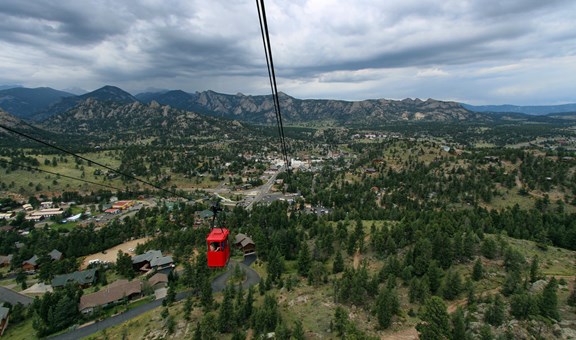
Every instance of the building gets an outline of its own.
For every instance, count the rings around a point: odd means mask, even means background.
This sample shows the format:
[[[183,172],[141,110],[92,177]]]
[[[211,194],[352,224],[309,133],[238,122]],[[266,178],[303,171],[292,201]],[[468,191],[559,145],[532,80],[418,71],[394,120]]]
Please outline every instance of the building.
[[[242,250],[245,256],[246,255],[253,254],[255,251],[255,244],[253,240],[245,234],[239,233],[235,238],[235,243],[236,247]]]
[[[40,208],[43,209],[49,209],[53,208],[53,202],[49,201],[44,201],[46,202],[40,202]]]
[[[210,225],[211,222],[214,215],[214,213],[210,210],[204,210],[202,211],[196,211],[194,214],[194,225],[197,226],[206,225]]]
[[[82,271],[76,271],[72,273],[68,274],[59,275],[55,276],[51,282],[52,288],[61,288],[65,286],[70,283],[74,283],[79,285],[83,289],[93,285],[98,279],[98,271],[95,268]]]
[[[135,204],[135,202],[130,200],[127,200],[123,201],[118,201],[114,203],[113,202],[112,209],[116,209],[125,210],[131,207]]]
[[[23,261],[22,266],[23,271],[24,271],[28,273],[34,273],[36,270],[38,266],[37,262],[38,258],[36,255],[33,255],[30,259]]]
[[[0,306],[0,336],[2,336],[5,330],[8,325],[9,315],[9,311],[11,311],[7,308],[2,306]]]
[[[168,275],[167,275],[163,273],[157,273],[148,279],[148,283],[150,287],[154,290],[155,290],[166,287],[168,283]]]
[[[0,220],[7,220],[15,216],[15,213],[12,211],[11,211],[4,213],[0,213]]]
[[[62,208],[51,208],[49,209],[43,209],[36,211],[32,212],[31,214],[26,217],[26,219],[33,220],[37,221],[45,218],[49,218],[55,216],[61,216],[64,212]]]
[[[56,249],[54,249],[47,255],[54,261],[58,261],[62,259],[63,255],[61,252]]]
[[[0,267],[3,267],[10,266],[13,256],[11,253],[10,255],[4,256],[0,256]]]
[[[172,256],[163,256],[160,250],[150,250],[145,253],[132,257],[133,268],[138,271],[147,272],[151,270],[161,270],[166,268],[170,268],[174,266]]]
[[[133,299],[141,296],[142,292],[142,285],[141,281],[137,280],[130,281],[126,280],[118,280],[94,293],[81,296],[80,302],[78,308],[81,313],[86,314],[92,313],[95,307],[105,308],[120,303],[124,301]]]

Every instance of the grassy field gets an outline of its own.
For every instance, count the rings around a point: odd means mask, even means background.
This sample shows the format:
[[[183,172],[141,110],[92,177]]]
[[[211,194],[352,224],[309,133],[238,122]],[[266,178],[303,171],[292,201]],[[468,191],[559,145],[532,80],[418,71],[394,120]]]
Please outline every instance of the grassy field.
[[[37,339],[36,332],[33,328],[33,322],[32,318],[28,318],[28,319],[16,325],[9,324],[3,336],[4,339],[22,340]]]

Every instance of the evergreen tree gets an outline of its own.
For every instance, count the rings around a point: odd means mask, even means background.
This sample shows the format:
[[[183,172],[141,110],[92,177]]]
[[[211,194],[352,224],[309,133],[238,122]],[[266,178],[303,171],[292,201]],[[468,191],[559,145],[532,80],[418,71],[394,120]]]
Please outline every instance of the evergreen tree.
[[[537,255],[535,255],[532,260],[530,268],[530,282],[533,283],[539,279],[539,260]]]
[[[189,295],[185,300],[184,306],[183,311],[184,309],[184,319],[188,321],[190,320],[190,314],[193,308],[193,304],[192,295]]]
[[[540,313],[542,316],[557,320],[558,322],[560,319],[560,315],[558,309],[557,286],[557,280],[553,277],[547,284],[542,292],[540,299]]]
[[[278,323],[276,326],[274,333],[275,333],[275,338],[281,340],[290,340],[291,336],[291,332],[289,328],[283,323]]]
[[[462,290],[462,280],[459,272],[453,269],[450,269],[447,274],[443,283],[442,292],[444,298],[448,300],[452,300],[458,297],[458,296]]]
[[[450,335],[450,320],[446,306],[441,298],[433,296],[426,300],[422,308],[420,317],[423,322],[418,324],[416,328],[420,334],[420,339],[425,340],[448,339]]]
[[[492,237],[488,238],[487,236],[482,243],[481,247],[481,251],[483,256],[489,259],[495,259],[497,255],[498,246],[496,242]]]
[[[211,282],[206,278],[201,282],[200,299],[201,305],[203,306],[206,311],[207,311],[211,310],[213,302],[213,296]]]
[[[484,318],[486,322],[494,326],[500,326],[504,322],[505,316],[505,305],[503,300],[501,296],[498,294],[493,298],[492,302],[486,311]]]
[[[459,340],[466,339],[466,329],[465,318],[464,313],[461,307],[458,307],[455,312],[451,316],[452,325],[451,338],[453,340]]]
[[[117,254],[116,267],[116,272],[120,275],[125,277],[131,280],[135,277],[135,273],[132,267],[132,260],[130,256],[126,253],[125,253],[120,250],[119,250]]]
[[[277,248],[275,247],[271,250],[268,262],[267,271],[268,276],[272,282],[276,282],[280,277],[284,271],[284,262]]]
[[[348,317],[346,312],[341,306],[337,306],[335,313],[333,322],[333,326],[339,336],[343,336],[345,333],[346,326],[348,322]]]
[[[233,326],[234,317],[233,319],[234,311],[233,304],[234,290],[233,286],[229,286],[225,287],[223,300],[220,306],[218,318],[218,325],[220,333],[227,333],[231,331],[234,325]]]
[[[537,300],[532,296],[525,292],[520,292],[522,293],[512,295],[510,298],[510,312],[512,316],[516,319],[521,320],[527,319],[530,317],[539,313],[539,308]]]
[[[242,307],[242,314],[241,312],[242,317],[241,321],[249,320],[252,315],[253,309],[253,305],[254,299],[253,294],[254,296],[254,290],[252,286],[249,288],[247,296]]]
[[[310,253],[309,248],[306,242],[302,242],[300,251],[299,252],[297,260],[298,273],[303,276],[307,277],[309,273],[311,268],[312,262],[310,255]]]
[[[502,294],[505,296],[509,296],[521,290],[522,288],[522,282],[521,275],[519,271],[514,270],[514,271],[509,272],[506,276],[505,281],[502,287]]]
[[[396,291],[392,289],[386,288],[379,295],[377,301],[376,308],[376,312],[378,320],[379,326],[385,329],[390,327],[392,320],[394,315],[398,314],[399,310],[399,300]]]
[[[431,261],[430,266],[429,266],[427,271],[428,281],[430,285],[430,292],[435,295],[438,291],[441,285],[442,279],[442,269],[438,266],[436,261]]]
[[[335,256],[335,257],[333,265],[333,271],[332,269],[333,274],[339,273],[343,271],[344,269],[344,263],[342,255],[340,251],[338,251]]]
[[[201,321],[200,328],[200,332],[195,332],[195,338],[197,333],[201,334],[200,335],[202,340],[214,340],[219,339],[219,335],[216,326],[217,324],[215,315],[212,313],[205,313]]]
[[[302,323],[300,320],[296,320],[295,323],[294,328],[292,333],[292,337],[296,340],[304,340],[305,338],[305,334]]]
[[[473,268],[472,274],[472,278],[474,281],[478,281],[482,279],[484,274],[484,271],[482,263],[479,257],[475,262]]]

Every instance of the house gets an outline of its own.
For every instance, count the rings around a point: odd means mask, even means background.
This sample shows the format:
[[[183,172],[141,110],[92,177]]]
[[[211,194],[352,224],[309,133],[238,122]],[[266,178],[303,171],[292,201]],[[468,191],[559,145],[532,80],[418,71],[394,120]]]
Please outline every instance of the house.
[[[54,249],[47,255],[54,261],[58,261],[62,259],[63,255],[61,252],[55,249]]]
[[[255,244],[253,240],[245,234],[239,233],[235,238],[235,243],[236,247],[242,250],[245,256],[253,253],[255,252]]]
[[[15,229],[14,227],[9,225],[5,225],[5,226],[0,227],[0,231],[3,232],[7,232],[11,231]]]
[[[94,269],[90,269],[82,271],[76,271],[72,273],[68,274],[58,275],[54,277],[51,283],[53,288],[60,288],[65,286],[69,283],[75,283],[79,285],[83,289],[88,287],[92,285],[97,281],[98,277],[97,269],[93,268]]]
[[[157,273],[148,279],[148,283],[151,288],[152,286],[153,290],[155,290],[166,287],[168,283],[168,275],[167,275],[163,273]]]
[[[30,204],[24,204],[22,207],[24,210],[29,211],[33,210],[33,206]]]
[[[151,270],[160,270],[165,268],[169,268],[174,266],[172,256],[163,256],[160,250],[150,250],[145,253],[132,257],[133,268],[140,271],[147,272]]]
[[[10,255],[4,256],[0,256],[0,267],[3,267],[10,266],[13,256],[11,253]]]
[[[120,209],[110,208],[111,209],[107,209],[103,212],[110,214],[114,214],[112,215],[118,214],[120,213]]]
[[[13,211],[9,211],[5,213],[0,213],[0,220],[7,220],[15,216],[15,213]]]
[[[197,226],[203,225],[208,225],[210,222],[214,214],[211,210],[205,210],[201,211],[196,211],[194,214],[194,225]]]
[[[9,316],[9,311],[11,311],[7,308],[2,306],[0,306],[0,336],[2,336],[8,324]]]
[[[30,259],[23,261],[22,266],[23,271],[27,272],[28,273],[34,273],[39,265],[37,263],[38,257],[35,255],[30,258]]]
[[[61,216],[64,212],[62,208],[51,208],[49,209],[43,209],[36,211],[32,212],[31,214],[27,216],[27,219],[35,220],[39,220],[43,218],[49,218],[55,216]]]
[[[53,208],[53,202],[49,201],[44,201],[46,202],[40,202],[40,205],[41,209],[49,209]]]
[[[142,285],[141,281],[137,280],[130,281],[126,280],[118,280],[94,293],[81,296],[80,302],[78,308],[81,313],[86,314],[92,313],[95,307],[100,307],[105,308],[112,305],[141,296],[142,292]]]
[[[122,201],[118,201],[114,203],[113,202],[112,209],[116,209],[125,210],[129,208],[135,204],[135,202],[130,200],[126,200]]]

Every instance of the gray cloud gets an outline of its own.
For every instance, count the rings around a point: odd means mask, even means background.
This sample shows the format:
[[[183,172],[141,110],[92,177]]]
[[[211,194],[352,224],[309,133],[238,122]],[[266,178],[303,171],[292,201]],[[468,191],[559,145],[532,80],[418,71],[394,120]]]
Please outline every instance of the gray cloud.
[[[283,92],[302,97],[356,99],[386,97],[395,98],[415,97],[460,100],[475,103],[555,103],[576,100],[568,93],[574,93],[575,85],[566,75],[576,72],[576,25],[571,14],[576,12],[576,3],[571,0],[538,1],[534,0],[407,0],[394,2],[369,0],[303,0],[291,1],[269,0],[266,5],[279,87]],[[175,88],[191,91],[211,89],[231,93],[259,94],[268,92],[267,75],[255,4],[252,0],[219,1],[197,0],[134,0],[116,1],[38,0],[34,1],[2,0],[0,4],[0,83],[22,83],[26,86],[80,87],[90,90],[112,83],[134,93],[150,87]]]

